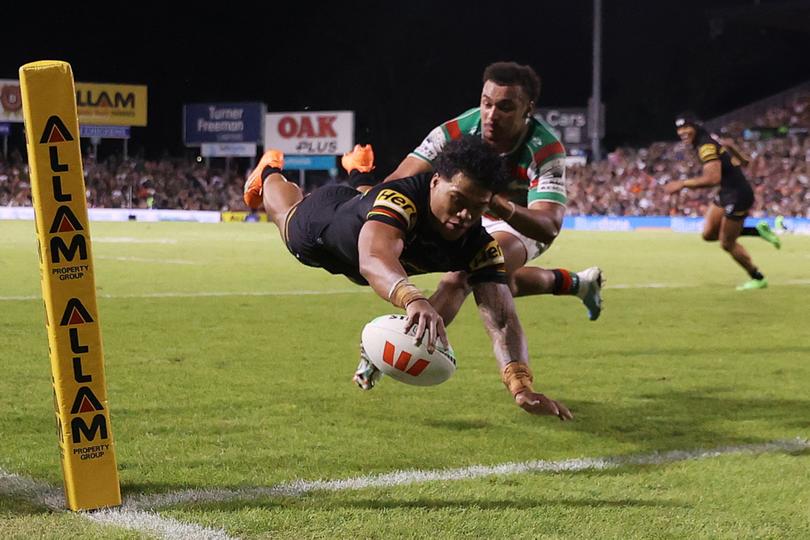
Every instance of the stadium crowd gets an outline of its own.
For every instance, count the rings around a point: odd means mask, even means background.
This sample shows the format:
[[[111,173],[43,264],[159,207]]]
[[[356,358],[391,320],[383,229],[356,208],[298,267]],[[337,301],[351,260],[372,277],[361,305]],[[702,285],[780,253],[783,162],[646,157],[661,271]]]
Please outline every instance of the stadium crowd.
[[[656,143],[645,149],[620,148],[609,154],[604,161],[568,168],[569,203],[567,212],[572,215],[646,216],[659,215],[702,216],[711,200],[705,191],[687,189],[674,197],[667,196],[662,185],[673,179],[682,179],[699,175],[701,167],[695,152],[687,149],[681,143]],[[810,218],[810,137],[792,135],[760,141],[735,141],[751,158],[751,162],[744,170],[755,191],[756,200],[752,216],[779,215]]]
[[[646,148],[618,148],[601,161],[568,168],[569,215],[647,216],[656,215],[702,216],[711,199],[704,191],[685,190],[675,197],[667,196],[662,187],[667,181],[697,175],[701,167],[695,152],[686,148],[679,142],[657,142]],[[242,199],[243,173],[225,170],[188,159],[166,158],[155,161],[114,157],[98,162],[91,156],[85,158],[84,169],[89,206],[107,208],[169,208],[193,210],[237,211],[246,210]],[[752,210],[752,216],[778,215],[810,218],[810,137],[807,129],[810,125],[810,94],[802,94],[787,107],[772,108],[754,122],[759,127],[780,129],[761,137],[740,125],[728,125],[722,135],[730,137],[752,158],[744,172],[755,188],[756,202]],[[31,196],[27,162],[19,151],[12,150],[6,159],[0,158],[0,206],[31,206]]]

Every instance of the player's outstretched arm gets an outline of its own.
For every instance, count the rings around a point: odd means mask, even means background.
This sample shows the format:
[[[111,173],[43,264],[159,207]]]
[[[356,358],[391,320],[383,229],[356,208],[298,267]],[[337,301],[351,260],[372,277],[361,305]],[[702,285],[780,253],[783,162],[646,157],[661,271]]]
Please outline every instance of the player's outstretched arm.
[[[401,230],[378,221],[368,221],[363,225],[358,240],[358,247],[360,272],[377,294],[382,298],[396,306],[405,309],[407,314],[406,331],[415,325],[416,329],[415,340],[420,343],[427,336],[427,350],[432,353],[435,348],[436,340],[441,340],[446,346],[448,342],[444,323],[441,317],[417,287],[408,281],[406,272],[400,263],[399,258],[404,248],[404,235]]]
[[[561,420],[570,420],[574,417],[564,404],[534,391],[532,386],[533,376],[528,363],[528,351],[525,336],[517,316],[512,295],[507,285],[490,282],[483,282],[472,287],[481,318],[492,341],[495,355],[501,370],[503,382],[512,395],[517,405],[531,414],[556,416]]]
[[[501,195],[494,195],[490,204],[490,211],[505,221],[517,231],[530,238],[548,244],[553,242],[561,230],[566,210],[564,205],[552,202],[536,201],[530,204],[528,208],[513,203]]]
[[[685,188],[709,188],[717,186],[721,183],[721,172],[722,166],[720,160],[713,160],[704,164],[701,176],[685,180],[678,180],[667,183],[664,187],[666,193],[673,194],[678,192]]]

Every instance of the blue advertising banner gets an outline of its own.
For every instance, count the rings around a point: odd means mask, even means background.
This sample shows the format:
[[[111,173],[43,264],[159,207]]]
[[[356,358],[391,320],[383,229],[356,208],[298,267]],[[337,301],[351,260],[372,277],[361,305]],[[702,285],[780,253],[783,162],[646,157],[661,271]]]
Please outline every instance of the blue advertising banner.
[[[126,126],[99,126],[80,124],[80,137],[85,138],[101,138],[124,139],[130,139],[130,127]]]
[[[702,231],[703,223],[703,217],[679,217],[657,216],[628,217],[618,216],[568,216],[564,218],[563,228],[571,230],[592,231],[626,231],[659,229],[677,232],[698,234]],[[803,234],[810,233],[810,219],[785,217],[784,224],[788,231]],[[766,220],[773,229],[775,225],[773,217],[761,218],[749,218],[745,222],[745,226],[754,226],[761,220]]]
[[[262,103],[246,103],[203,103],[185,104],[183,110],[183,138],[186,146],[196,146],[206,143],[262,143],[264,135],[264,120],[266,112],[266,106]]]
[[[284,168],[294,170],[329,170],[336,167],[336,160],[335,156],[307,155],[286,155],[284,162]]]

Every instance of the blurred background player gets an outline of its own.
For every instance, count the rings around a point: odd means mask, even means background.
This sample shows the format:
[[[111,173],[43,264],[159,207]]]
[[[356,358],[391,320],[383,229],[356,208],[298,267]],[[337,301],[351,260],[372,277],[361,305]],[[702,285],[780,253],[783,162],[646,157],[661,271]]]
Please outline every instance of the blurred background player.
[[[670,182],[665,185],[666,193],[675,194],[684,189],[721,188],[705,213],[702,236],[705,241],[720,241],[722,249],[728,252],[736,262],[746,270],[751,278],[748,282],[738,286],[737,290],[759,289],[767,287],[767,280],[754,264],[748,252],[737,240],[741,236],[759,236],[779,249],[782,243],[765,221],[759,222],[756,227],[744,227],[744,221],[754,203],[754,191],[741,170],[749,161],[733,144],[722,144],[707,132],[695,114],[688,112],[677,116],[675,120],[677,134],[683,143],[697,150],[699,159],[702,164],[702,174],[698,177]]]
[[[484,72],[480,106],[472,109],[434,129],[413,152],[408,155],[385,181],[432,171],[436,156],[447,143],[468,133],[481,138],[500,154],[506,165],[511,180],[508,192],[494,196],[488,212],[483,218],[484,227],[498,241],[504,252],[510,288],[515,297],[540,294],[577,295],[587,307],[589,320],[597,320],[602,310],[601,288],[603,280],[601,270],[596,266],[577,273],[562,268],[549,270],[525,265],[545,251],[558,235],[562,226],[567,201],[565,179],[565,150],[556,135],[532,115],[540,90],[540,79],[531,67],[511,62],[498,62],[488,66]],[[454,317],[470,290],[464,274],[449,274],[443,278],[433,299],[448,323]],[[343,166],[351,173],[350,166],[368,159],[368,151],[355,149],[348,159],[344,155]],[[358,175],[352,180],[356,183],[374,183],[370,173]]]
[[[533,414],[555,415],[563,421],[573,417],[564,405],[534,391],[526,341],[506,279],[503,255],[497,243],[482,226],[481,216],[494,194],[504,188],[505,180],[499,155],[479,138],[470,136],[459,139],[448,145],[436,160],[436,171],[377,185],[364,193],[345,185],[329,185],[315,190],[304,197],[300,188],[282,175],[283,153],[273,150],[267,151],[245,184],[244,199],[250,208],[263,207],[276,225],[288,250],[303,264],[346,276],[355,283],[371,286],[379,296],[407,312],[406,331],[416,326],[415,340],[427,339],[428,350],[433,351],[437,338],[447,344],[443,320],[432,304],[408,279],[409,275],[434,272],[463,271],[468,274],[483,323],[492,341],[502,380],[518,406]],[[381,374],[361,352],[361,361],[353,379],[363,389],[371,389]]]

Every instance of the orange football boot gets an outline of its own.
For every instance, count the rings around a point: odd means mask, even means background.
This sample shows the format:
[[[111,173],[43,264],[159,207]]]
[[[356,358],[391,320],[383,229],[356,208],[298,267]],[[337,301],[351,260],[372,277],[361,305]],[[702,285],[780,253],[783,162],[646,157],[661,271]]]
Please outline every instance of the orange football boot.
[[[268,149],[263,155],[258,164],[249,176],[244,186],[243,200],[250,209],[257,209],[261,208],[263,201],[262,192],[263,188],[262,171],[268,166],[283,169],[284,161],[284,153],[278,150]]]
[[[352,151],[344,154],[341,159],[341,163],[344,169],[348,172],[355,170],[364,173],[371,172],[374,168],[374,154],[371,144],[361,145],[357,144]]]

